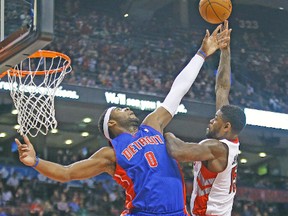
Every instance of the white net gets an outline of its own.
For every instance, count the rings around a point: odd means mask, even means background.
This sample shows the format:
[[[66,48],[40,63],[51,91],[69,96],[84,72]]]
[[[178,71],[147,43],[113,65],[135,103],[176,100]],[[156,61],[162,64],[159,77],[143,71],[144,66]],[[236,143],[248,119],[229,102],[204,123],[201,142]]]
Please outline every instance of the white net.
[[[35,137],[40,132],[45,135],[52,129],[57,128],[57,122],[55,115],[54,98],[58,88],[67,73],[71,72],[70,58],[62,54],[53,56],[48,53],[51,51],[39,51],[40,55],[32,57],[31,56],[23,61],[12,69],[7,71],[8,80],[10,84],[10,94],[14,102],[15,107],[18,112],[17,120],[20,127],[17,131],[22,135],[28,135]]]

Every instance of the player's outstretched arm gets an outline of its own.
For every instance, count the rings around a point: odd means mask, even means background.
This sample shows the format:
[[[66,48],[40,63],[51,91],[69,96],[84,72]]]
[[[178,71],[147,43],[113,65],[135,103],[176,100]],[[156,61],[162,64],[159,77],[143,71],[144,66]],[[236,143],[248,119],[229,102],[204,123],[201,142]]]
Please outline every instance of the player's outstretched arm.
[[[80,180],[90,178],[105,172],[110,173],[108,174],[113,175],[115,170],[115,155],[113,149],[109,147],[105,147],[93,154],[90,158],[76,162],[70,165],[65,166],[45,160],[41,159],[37,159],[35,150],[33,146],[29,140],[27,136],[24,136],[24,141],[23,145],[17,138],[15,140],[18,146],[19,158],[22,163],[28,166],[34,167],[38,172],[47,177],[54,180],[61,182],[65,182],[73,180]]]
[[[144,119],[143,124],[149,125],[158,130],[162,132],[163,130],[171,120],[174,115],[175,114],[180,103],[185,94],[186,94],[195,80],[204,62],[205,58],[211,55],[218,49],[227,46],[228,39],[226,30],[220,31],[223,25],[219,25],[210,36],[209,30],[206,30],[206,34],[202,42],[202,45],[197,53],[180,73],[176,78],[173,83],[170,91],[161,106],[148,116]]]
[[[206,139],[199,143],[184,142],[184,141],[174,136],[174,134],[170,133],[165,133],[165,136],[168,153],[179,162],[201,161],[205,161],[217,159],[221,157],[225,156],[225,152],[227,151],[225,145],[218,140],[214,139]]]
[[[218,110],[224,105],[230,104],[229,103],[229,95],[231,84],[231,65],[230,44],[230,36],[232,29],[229,29],[227,19],[224,23],[224,28],[223,26],[222,32],[226,31],[228,41],[227,46],[222,47],[221,49],[220,60],[218,68],[218,72],[216,78],[215,92],[216,94],[216,110]]]

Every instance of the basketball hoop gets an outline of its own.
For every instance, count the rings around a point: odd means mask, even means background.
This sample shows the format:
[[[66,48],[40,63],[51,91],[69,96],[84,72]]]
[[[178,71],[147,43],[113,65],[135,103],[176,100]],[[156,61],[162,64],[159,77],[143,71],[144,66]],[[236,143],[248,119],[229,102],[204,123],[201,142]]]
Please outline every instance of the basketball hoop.
[[[10,85],[10,94],[13,100],[15,107],[18,112],[17,121],[20,126],[18,132],[22,135],[26,135],[28,134],[34,138],[40,132],[45,135],[52,129],[57,128],[57,122],[55,116],[54,98],[58,88],[67,73],[71,72],[72,69],[71,64],[71,59],[66,55],[58,52],[43,50],[39,50],[12,68],[0,74],[0,78],[6,76]]]

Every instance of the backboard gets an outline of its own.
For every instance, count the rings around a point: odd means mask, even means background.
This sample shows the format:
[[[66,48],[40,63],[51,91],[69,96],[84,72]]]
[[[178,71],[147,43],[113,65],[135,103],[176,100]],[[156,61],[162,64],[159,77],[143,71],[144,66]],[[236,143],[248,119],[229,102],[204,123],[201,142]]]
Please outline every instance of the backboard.
[[[54,21],[54,0],[0,0],[0,73],[5,71],[14,66],[24,59],[38,50],[43,48],[50,43],[53,39],[54,27],[53,29]]]

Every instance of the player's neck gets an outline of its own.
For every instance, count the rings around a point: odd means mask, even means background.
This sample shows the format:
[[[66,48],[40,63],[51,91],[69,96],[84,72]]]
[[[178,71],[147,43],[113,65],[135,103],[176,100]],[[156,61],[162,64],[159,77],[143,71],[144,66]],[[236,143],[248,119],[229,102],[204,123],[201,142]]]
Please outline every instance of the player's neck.
[[[129,133],[133,134],[134,135],[138,130],[138,126],[133,126],[135,125],[131,126],[128,128]]]
[[[224,138],[231,141],[233,140],[237,140],[238,138],[238,136],[234,134],[230,134],[224,137]]]
[[[138,128],[138,126],[130,126],[126,127],[121,127],[116,129],[115,134],[117,136],[123,133],[128,133],[134,135],[136,132],[137,134]]]

